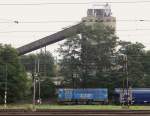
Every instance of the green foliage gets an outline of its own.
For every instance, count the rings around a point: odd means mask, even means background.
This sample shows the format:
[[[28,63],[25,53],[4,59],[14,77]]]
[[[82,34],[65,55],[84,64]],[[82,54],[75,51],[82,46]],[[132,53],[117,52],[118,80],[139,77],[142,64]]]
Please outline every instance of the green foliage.
[[[39,58],[39,63],[40,61],[39,67],[40,65],[40,71],[39,69],[40,72],[41,77],[42,76],[46,76],[50,77],[55,76],[55,68],[56,68],[54,63],[54,61],[55,63],[54,58],[51,53],[47,51],[46,54],[42,52],[39,54],[37,54],[37,58]]]
[[[21,57],[21,62],[24,66],[27,72],[29,72],[33,74],[35,71],[35,69],[37,73],[38,69],[38,61],[39,63],[39,71],[41,76],[46,76],[50,77],[55,76],[55,68],[56,68],[54,63],[54,59],[51,53],[47,51],[46,53],[40,52],[42,53],[37,54],[33,54],[25,55]]]
[[[6,82],[6,76],[7,78],[7,90],[8,94],[7,98],[8,102],[13,102],[21,100],[24,100],[26,95],[27,95],[27,92],[29,89],[27,85],[28,79],[26,78],[26,74],[24,69],[19,60],[18,55],[16,50],[9,45],[0,45],[0,94],[1,98],[0,102],[3,103],[4,101],[4,94]]]
[[[61,46],[59,50],[60,54],[64,57],[63,58],[60,63],[60,65],[61,71],[67,82],[63,82],[65,83],[69,83],[71,88],[72,87],[85,87],[83,88],[92,87],[103,87],[103,84],[100,84],[102,78],[105,77],[105,81],[108,76],[110,75],[103,73],[111,70],[111,66],[112,66],[110,59],[111,59],[110,56],[114,55],[116,44],[117,46],[117,39],[118,39],[115,35],[113,29],[104,25],[84,26],[86,25],[84,25],[81,30],[81,34],[73,36],[67,39]]]
[[[126,87],[127,72],[126,74],[124,65],[127,63],[127,69],[129,80],[129,85],[132,87],[149,87],[150,85],[150,51],[145,51],[144,49],[144,45],[138,42],[134,43],[122,41],[118,41],[118,39],[115,35],[114,30],[104,25],[100,25],[96,24],[98,25],[88,26],[83,26],[81,30],[80,29],[81,34],[75,35],[67,39],[61,46],[59,50],[60,53],[63,57],[60,63],[61,74],[65,77],[64,86],[65,87],[74,87],[93,88],[104,87],[109,89],[111,94],[114,88]],[[123,56],[127,56],[127,62],[124,61]],[[112,57],[116,57],[114,62]],[[124,85],[123,83],[124,80]]]
[[[21,58],[21,62],[24,66],[26,71],[32,73],[36,72],[35,71],[35,61],[37,58],[38,57],[34,54],[31,54],[27,55],[21,56],[20,60]]]
[[[41,95],[42,99],[46,99],[50,97],[53,97],[55,93],[55,86],[51,80],[51,78],[55,76],[56,74],[56,67],[54,61],[54,59],[51,53],[47,51],[46,53],[40,52],[42,53],[37,54],[33,54],[25,55],[21,57],[21,61],[25,68],[27,72],[28,72],[33,75],[35,74],[35,70],[38,76],[36,80],[37,80],[36,87],[37,94],[36,95],[38,98],[38,91],[39,87],[38,78],[40,78],[41,86]],[[33,92],[33,87],[30,91],[31,96]],[[39,74],[38,71],[38,66],[39,68]],[[31,84],[32,82],[32,77],[31,79]]]
[[[72,81],[74,80],[73,78],[73,74],[75,73],[79,74],[80,72],[80,48],[81,44],[80,46],[81,42],[80,44],[81,41],[79,35],[76,35],[72,37],[67,39],[67,41],[63,42],[65,43],[61,45],[59,50],[58,50],[61,54],[63,57],[63,58],[60,63],[61,73],[61,74],[65,75],[65,82],[63,83],[68,83],[69,85],[69,86],[73,84]]]
[[[45,78],[45,79],[41,81],[41,98],[43,99],[47,99],[51,97],[54,97],[56,92],[55,91],[56,88],[54,84],[49,78]]]
[[[130,43],[126,43],[121,47],[120,52],[126,55],[127,55],[128,61],[128,73],[130,74],[128,74],[130,85],[130,86],[135,87],[146,87],[144,80],[144,75],[145,75],[144,71],[145,69],[143,63],[143,59],[145,56],[144,45],[143,45],[140,43],[134,43],[136,44]]]
[[[144,68],[144,72],[143,81],[145,82],[143,82],[145,86],[145,87],[149,87],[150,85],[150,51],[146,51],[143,57],[142,58],[142,64]]]

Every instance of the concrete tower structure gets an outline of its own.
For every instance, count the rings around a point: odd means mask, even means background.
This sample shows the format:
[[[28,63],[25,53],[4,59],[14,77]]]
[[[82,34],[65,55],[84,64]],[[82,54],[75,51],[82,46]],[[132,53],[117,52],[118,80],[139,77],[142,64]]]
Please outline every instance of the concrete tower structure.
[[[115,29],[116,29],[116,18],[110,15],[112,15],[112,14],[110,5],[108,3],[104,5],[93,5],[93,8],[88,9],[87,12],[87,17],[82,18],[82,21],[86,23],[84,24],[90,25],[94,23],[102,23],[107,26],[109,26]]]

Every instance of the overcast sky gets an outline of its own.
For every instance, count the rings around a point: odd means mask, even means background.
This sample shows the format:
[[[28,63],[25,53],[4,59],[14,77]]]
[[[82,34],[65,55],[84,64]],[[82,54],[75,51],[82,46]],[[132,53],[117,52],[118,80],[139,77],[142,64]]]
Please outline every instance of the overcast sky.
[[[73,25],[82,20],[81,19],[81,18],[86,16],[86,12],[88,8],[91,8],[93,2],[94,5],[97,2],[119,1],[120,2],[127,1],[125,0],[90,0],[17,0],[0,0],[0,43],[6,44],[10,44],[14,47],[19,47],[26,44],[46,36],[58,31],[64,28],[65,27]],[[150,2],[148,3],[135,3],[129,4],[125,3],[119,4],[121,3],[114,3],[110,4],[112,10],[113,16],[117,18],[117,34],[121,40],[136,42],[136,41],[141,42],[146,46],[146,49],[150,49],[150,40],[149,42],[150,33]],[[5,5],[8,4],[23,4],[50,3],[54,3],[52,2],[63,3],[72,3],[70,2],[77,3],[86,3],[91,2],[91,4],[56,4],[34,5]],[[58,47],[58,43],[48,46],[48,49],[56,55],[56,52],[53,51]],[[63,22],[43,23],[31,23],[34,22],[40,22],[42,21],[69,21],[67,22]],[[142,21],[119,21],[121,20],[149,20],[149,21],[146,22]],[[21,23],[17,24],[13,22],[15,21],[24,22],[31,22],[29,23]],[[37,31],[50,31],[48,32],[35,32]],[[130,2],[136,0],[127,0]],[[122,31],[125,30],[127,31]]]

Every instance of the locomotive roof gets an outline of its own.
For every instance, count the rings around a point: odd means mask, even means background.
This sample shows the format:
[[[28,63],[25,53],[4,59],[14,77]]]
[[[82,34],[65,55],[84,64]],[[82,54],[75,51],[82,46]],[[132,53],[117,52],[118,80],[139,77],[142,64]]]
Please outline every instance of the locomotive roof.
[[[150,92],[150,88],[131,88],[133,89],[129,89],[129,91],[136,92]],[[117,92],[117,93],[122,91],[124,90],[121,88],[115,88],[115,92]],[[127,89],[123,89],[126,91],[127,91]]]

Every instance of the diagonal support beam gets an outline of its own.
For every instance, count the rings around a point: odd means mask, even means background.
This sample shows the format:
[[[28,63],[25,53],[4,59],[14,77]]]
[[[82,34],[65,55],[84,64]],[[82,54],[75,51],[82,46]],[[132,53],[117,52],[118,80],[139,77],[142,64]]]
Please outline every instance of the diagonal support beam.
[[[52,44],[65,39],[66,38],[74,35],[75,34],[81,33],[80,32],[80,30],[82,23],[80,23],[78,24],[73,26],[65,29],[56,33],[53,34],[49,36],[45,37],[41,39],[28,44],[21,47],[17,48],[17,50],[19,54],[19,55],[23,55],[25,54],[41,48],[48,45]]]

